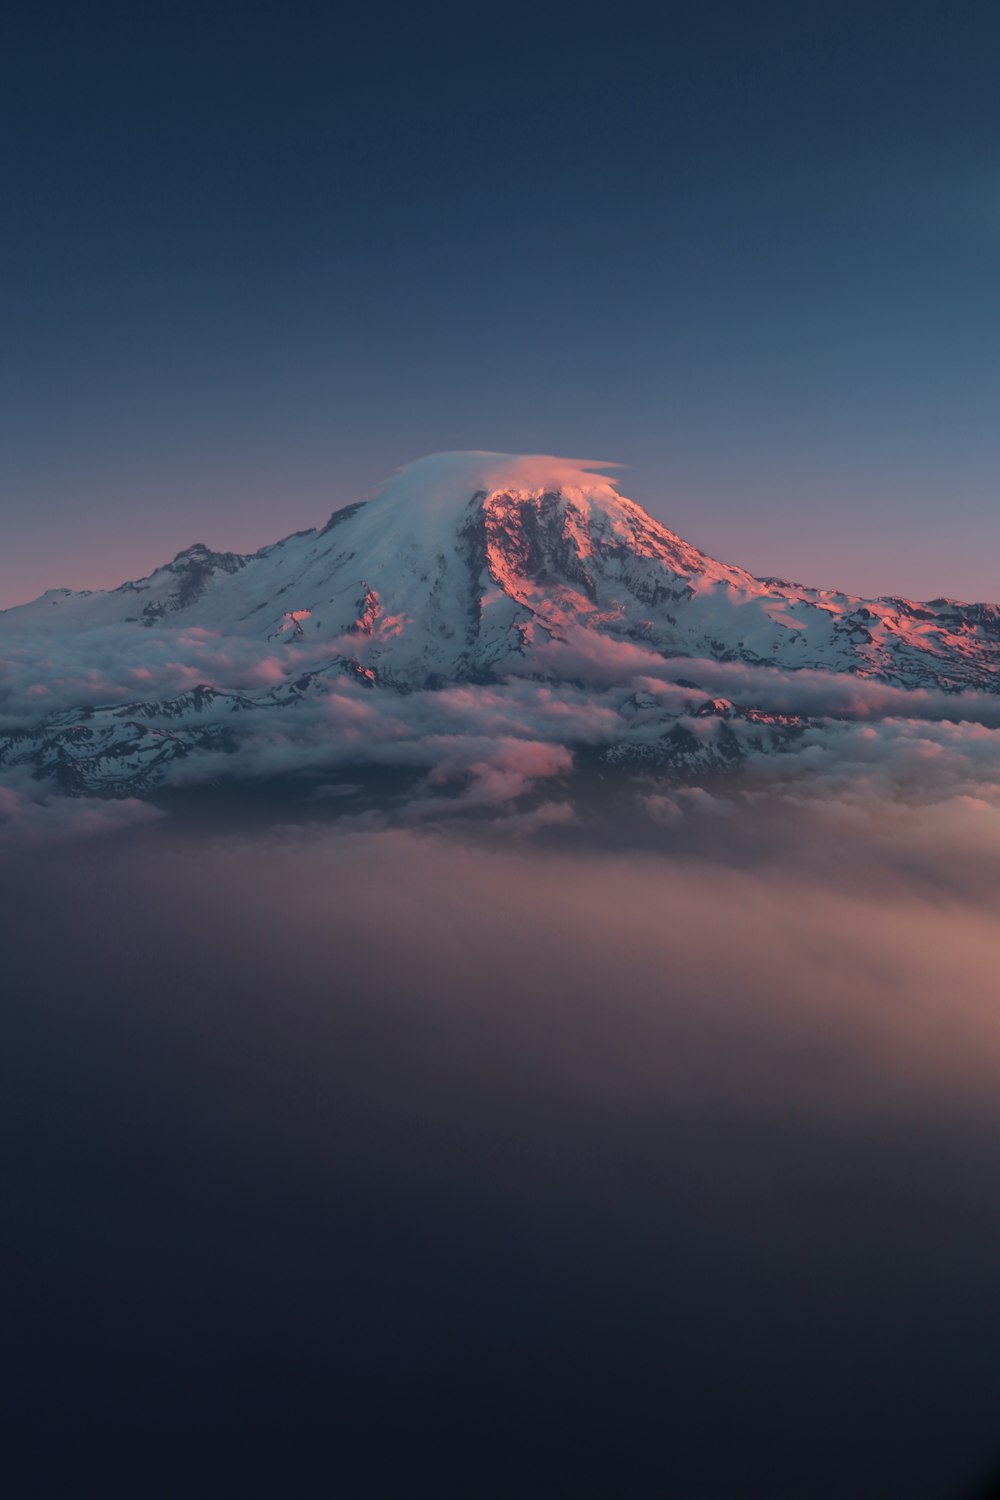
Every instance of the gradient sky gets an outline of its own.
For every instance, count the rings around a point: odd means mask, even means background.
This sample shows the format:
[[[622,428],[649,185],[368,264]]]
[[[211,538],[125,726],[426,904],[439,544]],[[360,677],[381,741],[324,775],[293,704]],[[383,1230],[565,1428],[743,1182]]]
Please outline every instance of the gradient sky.
[[[0,21],[0,276],[0,607],[58,585],[101,587],[144,572],[194,541],[249,550],[370,492],[396,465],[436,449],[543,451],[622,461],[624,491],[705,550],[755,570],[865,592],[1000,599],[1000,10],[992,3],[673,5],[344,7],[326,4],[7,5]]]

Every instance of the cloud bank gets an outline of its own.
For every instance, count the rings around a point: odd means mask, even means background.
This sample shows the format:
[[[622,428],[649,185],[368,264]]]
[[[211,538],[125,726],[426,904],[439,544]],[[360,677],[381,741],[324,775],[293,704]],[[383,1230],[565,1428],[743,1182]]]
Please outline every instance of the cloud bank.
[[[360,769],[408,778],[394,806],[403,821],[494,815],[525,831],[568,824],[582,816],[580,777],[618,773],[620,783],[646,781],[635,793],[651,816],[675,821],[692,815],[696,799],[676,795],[679,786],[701,787],[714,805],[766,799],[826,805],[826,816],[880,816],[887,801],[995,808],[1000,800],[1000,695],[904,689],[863,677],[806,670],[796,672],[704,659],[663,657],[639,645],[582,630],[537,649],[525,674],[408,693],[372,686],[333,656],[320,671],[294,640],[277,646],[199,629],[91,630],[76,640],[19,639],[0,671],[0,783],[4,787],[2,835],[6,840],[127,824],[157,789],[191,788],[221,780],[312,779],[311,794],[352,815],[351,795],[334,789]],[[116,812],[98,800],[107,789],[98,776],[67,785],[64,764],[111,765],[110,792],[120,798]]]
[[[601,847],[592,831],[570,848],[522,847],[461,819],[437,830],[315,825],[191,837],[166,820],[135,837],[28,852],[0,864],[8,1003],[12,1320],[22,1375],[12,1399],[49,1432],[62,1400],[100,1451],[191,1443],[232,1465],[247,1431],[266,1432],[286,1475],[335,1435],[338,1478],[359,1492],[406,1489],[397,1465],[471,1459],[444,1492],[460,1494],[487,1447],[494,1492],[516,1494],[526,1450],[558,1494],[606,1488],[628,1494],[802,1493],[824,1500],[954,1494],[992,1455],[997,1397],[996,1166],[1000,1016],[996,1003],[996,933],[1000,910],[999,814],[961,803],[897,807],[877,827],[800,808],[727,804],[691,787],[677,790],[682,822],[644,818],[645,847]],[[386,1411],[408,1441],[385,1444]]]

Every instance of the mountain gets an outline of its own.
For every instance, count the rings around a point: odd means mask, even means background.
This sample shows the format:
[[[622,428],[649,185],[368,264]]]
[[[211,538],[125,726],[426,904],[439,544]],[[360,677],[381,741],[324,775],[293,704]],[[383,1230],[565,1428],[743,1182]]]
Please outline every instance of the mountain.
[[[232,756],[264,720],[292,725],[291,711],[332,689],[404,694],[517,680],[588,683],[575,660],[635,648],[654,657],[842,674],[903,689],[996,691],[1000,666],[1000,611],[995,605],[860,598],[752,574],[707,557],[623,496],[595,465],[545,458],[475,453],[437,455],[401,469],[374,499],[340,509],[320,528],[296,532],[252,554],[216,552],[198,543],[142,579],[102,592],[52,590],[30,604],[0,612],[0,651],[36,657],[59,682],[71,660],[83,685],[77,697],[38,717],[51,687],[42,677],[31,698],[6,695],[0,766],[25,766],[71,790],[123,794],[168,780],[177,759]],[[691,715],[714,721],[717,748],[700,736],[695,760],[731,764],[747,751],[789,744],[806,720],[722,699],[692,679],[684,704],[641,704],[632,690],[613,705],[621,733],[609,729],[603,751],[610,762],[690,763]],[[115,661],[134,663],[151,637],[180,659],[194,637],[220,647],[210,679],[168,697],[128,696],[136,671],[115,673]],[[240,660],[268,658],[269,686],[233,667],[225,652],[237,642]],[[112,665],[97,676],[114,691],[87,687],[88,646]]]
[[[383,682],[410,687],[494,676],[540,641],[564,639],[572,627],[645,644],[662,653],[852,672],[905,686],[994,688],[1000,663],[1000,608],[938,599],[922,604],[898,598],[865,599],[768,578],[717,562],[687,543],[585,466],[491,454],[447,454],[415,462],[395,476],[375,499],[340,509],[321,529],[297,532],[251,555],[214,552],[197,543],[148,576],[104,593],[51,590],[33,603],[0,612],[0,644],[24,633],[77,633],[108,625],[197,627],[272,642],[306,640],[318,658],[337,649],[365,661]]]

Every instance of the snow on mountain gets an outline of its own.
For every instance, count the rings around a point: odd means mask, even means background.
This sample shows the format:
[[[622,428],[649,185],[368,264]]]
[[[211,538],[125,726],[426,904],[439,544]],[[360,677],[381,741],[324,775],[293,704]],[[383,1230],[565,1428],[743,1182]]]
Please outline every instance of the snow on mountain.
[[[0,644],[6,663],[0,706],[0,767],[24,767],[77,793],[141,791],[177,774],[177,761],[216,767],[229,755],[237,766],[248,742],[311,740],[310,756],[365,754],[351,734],[372,711],[364,693],[421,694],[421,713],[379,710],[380,732],[395,746],[452,732],[597,746],[609,762],[730,766],[750,754],[792,749],[810,724],[810,714],[769,705],[767,690],[733,702],[716,691],[704,667],[659,689],[660,699],[643,707],[649,677],[677,660],[759,670],[803,684],[847,674],[854,682],[941,696],[998,690],[1000,611],[993,605],[860,598],[752,575],[704,555],[620,494],[605,465],[537,456],[464,453],[436,455],[401,469],[374,499],[340,509],[322,528],[296,532],[250,556],[191,546],[148,576],[105,592],[50,591],[32,603],[0,613]],[[450,698],[463,684],[484,689],[460,728],[449,721]],[[531,713],[509,707],[526,682],[538,684]],[[344,719],[345,694],[357,706],[351,725]],[[145,697],[145,682],[174,689]],[[252,773],[269,774],[267,754]],[[316,728],[316,701],[328,704]],[[566,708],[571,688],[584,699]]]

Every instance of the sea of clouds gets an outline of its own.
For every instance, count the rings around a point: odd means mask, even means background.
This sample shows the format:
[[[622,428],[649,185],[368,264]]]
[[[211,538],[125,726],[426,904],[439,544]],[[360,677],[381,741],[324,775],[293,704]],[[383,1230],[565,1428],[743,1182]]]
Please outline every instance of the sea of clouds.
[[[414,1461],[457,1489],[488,1464],[493,1494],[515,1493],[526,1462],[546,1493],[585,1493],[596,1472],[623,1494],[810,1496],[817,1500],[956,1497],[995,1455],[1000,1038],[996,956],[1000,903],[1000,810],[959,798],[856,814],[848,804],[749,801],[725,806],[694,789],[678,794],[682,817],[638,817],[634,826],[523,832],[467,817],[403,827],[303,820],[210,831],[165,820],[125,836],[26,848],[0,865],[8,1026],[11,1245],[21,1392],[70,1390],[85,1452],[196,1455],[200,1474],[273,1462],[288,1479],[336,1446],[338,1474],[359,1492],[394,1493]]]
[[[788,754],[760,754],[751,742],[738,786],[703,777],[705,797],[737,806],[758,799],[819,806],[826,817],[881,817],[886,804],[955,806],[957,816],[976,808],[984,819],[1000,802],[1000,694],[912,690],[853,675],[661,656],[638,645],[579,629],[569,639],[536,648],[519,673],[490,684],[468,683],[412,692],[365,687],[332,671],[295,706],[267,707],[267,694],[304,671],[325,665],[294,642],[279,647],[199,629],[119,627],[90,631],[72,639],[19,638],[7,648],[0,674],[0,736],[36,727],[54,716],[168,701],[200,684],[247,695],[261,706],[233,715],[224,700],[197,717],[198,725],[223,724],[238,735],[235,750],[203,749],[172,765],[165,785],[191,787],[227,777],[260,783],[297,774],[331,779],[331,801],[348,817],[355,811],[336,783],[353,767],[396,768],[410,776],[409,794],[394,805],[393,818],[406,822],[490,816],[522,834],[576,822],[586,815],[572,778],[581,761],[623,741],[635,750],[653,748],[674,721],[707,743],[719,726],[690,715],[709,696],[723,696],[742,706],[809,720]],[[8,842],[78,836],[151,820],[160,814],[146,799],[65,798],[21,764],[0,769],[0,836]],[[660,822],[687,818],[695,802],[662,780],[636,792]],[[341,643],[346,651],[359,649],[353,637]]]

